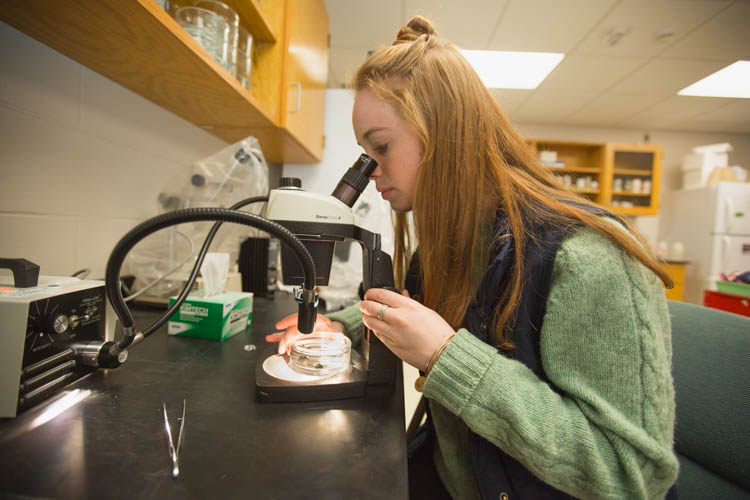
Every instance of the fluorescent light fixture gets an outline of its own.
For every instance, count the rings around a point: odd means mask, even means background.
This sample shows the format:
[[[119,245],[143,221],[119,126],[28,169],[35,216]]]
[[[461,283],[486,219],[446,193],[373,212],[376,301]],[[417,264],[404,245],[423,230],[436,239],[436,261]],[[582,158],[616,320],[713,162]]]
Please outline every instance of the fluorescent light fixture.
[[[564,53],[528,52],[494,51],[472,50],[460,50],[478,74],[485,85],[489,88],[520,89],[535,89],[560,62],[564,57]]]
[[[692,96],[722,97],[733,98],[750,98],[750,61],[744,60],[740,60],[679,91],[677,95]]]

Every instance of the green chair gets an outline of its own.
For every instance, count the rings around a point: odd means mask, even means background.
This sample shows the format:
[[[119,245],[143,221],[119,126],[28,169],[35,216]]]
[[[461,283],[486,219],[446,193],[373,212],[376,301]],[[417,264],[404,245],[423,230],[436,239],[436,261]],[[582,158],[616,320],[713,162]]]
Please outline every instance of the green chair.
[[[673,372],[676,395],[675,449],[680,463],[680,471],[677,483],[677,495],[680,500],[701,499],[750,499],[750,318],[718,310],[680,302],[669,301],[672,324]]]

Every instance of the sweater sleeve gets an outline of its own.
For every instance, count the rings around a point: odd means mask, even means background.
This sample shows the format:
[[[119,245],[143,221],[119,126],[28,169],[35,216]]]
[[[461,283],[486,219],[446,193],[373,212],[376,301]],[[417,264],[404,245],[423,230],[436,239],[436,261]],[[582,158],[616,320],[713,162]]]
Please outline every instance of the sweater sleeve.
[[[361,340],[362,334],[362,328],[363,324],[362,319],[362,313],[359,308],[359,301],[357,303],[335,312],[324,314],[329,320],[341,322],[344,326],[347,334],[352,341],[353,346],[357,346]]]
[[[534,375],[524,364],[504,356],[462,328],[438,360],[426,382],[423,393],[462,419],[469,428],[520,461],[535,475],[552,486],[580,498],[660,498],[675,481],[678,467],[672,448],[674,417],[674,394],[670,370],[671,360],[670,324],[664,292],[654,275],[609,241],[585,229],[568,236],[556,255],[550,294],[540,336],[540,355],[546,374],[557,389]]]

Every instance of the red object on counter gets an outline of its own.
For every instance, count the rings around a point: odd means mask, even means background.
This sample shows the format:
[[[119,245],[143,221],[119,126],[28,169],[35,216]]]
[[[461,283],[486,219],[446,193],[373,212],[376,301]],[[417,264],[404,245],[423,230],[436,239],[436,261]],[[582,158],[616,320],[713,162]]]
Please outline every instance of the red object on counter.
[[[705,290],[704,293],[704,306],[718,309],[749,317],[750,317],[750,298],[738,295],[730,294],[718,291]]]

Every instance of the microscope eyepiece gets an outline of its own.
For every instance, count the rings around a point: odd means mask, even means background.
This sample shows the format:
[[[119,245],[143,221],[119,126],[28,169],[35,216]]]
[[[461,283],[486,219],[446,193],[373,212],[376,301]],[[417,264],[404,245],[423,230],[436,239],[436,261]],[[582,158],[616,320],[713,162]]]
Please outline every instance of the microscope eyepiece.
[[[350,207],[352,207],[369,182],[369,177],[378,165],[377,162],[366,154],[362,154],[348,170],[333,191],[332,196],[340,200]]]

